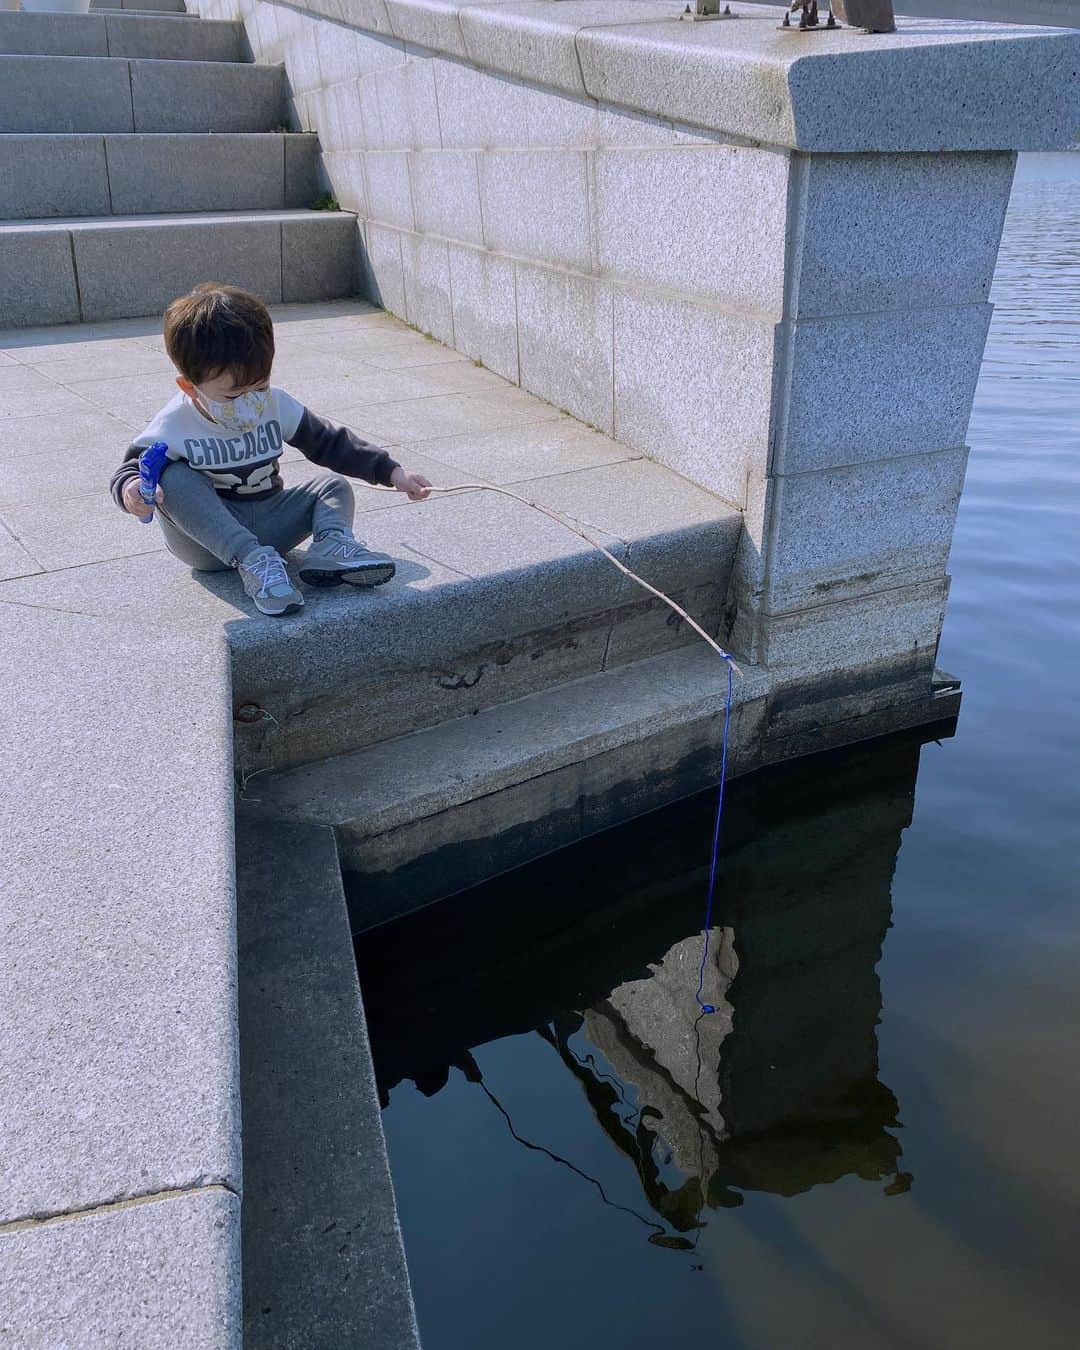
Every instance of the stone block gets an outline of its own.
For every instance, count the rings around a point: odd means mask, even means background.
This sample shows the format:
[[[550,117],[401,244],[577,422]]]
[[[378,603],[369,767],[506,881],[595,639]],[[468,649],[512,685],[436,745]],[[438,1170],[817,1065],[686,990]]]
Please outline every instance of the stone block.
[[[741,513],[704,490],[646,459],[637,458],[529,480],[517,487],[521,494],[557,511],[592,534],[612,535],[628,545],[624,561],[647,581],[663,590],[708,583],[726,586],[742,527]],[[624,578],[620,600],[621,604],[644,599],[647,593],[629,578]]]
[[[458,0],[384,0],[392,29],[398,38],[415,45],[461,58],[467,57],[458,17],[461,6]]]
[[[0,1236],[0,1302],[3,1306],[5,1329],[24,1350],[41,1350],[78,1345],[81,1350],[111,1350],[122,1345],[140,1346],[140,1350],[172,1350],[180,1344],[193,1350],[240,1350],[242,1333],[240,1274],[240,1200],[225,1189],[208,1189],[122,1208],[34,1226]]]
[[[306,106],[312,129],[319,137],[321,148],[327,152],[334,152],[343,148],[343,137],[336,89],[325,87],[309,91],[305,96]]]
[[[0,525],[0,581],[39,573],[44,570],[38,562],[16,538],[4,527]]]
[[[685,646],[703,646],[701,636],[663,601],[642,592],[631,584],[627,587],[624,601],[612,613],[613,621],[604,661],[606,671]],[[708,583],[682,588],[676,583],[665,592],[708,633],[715,634],[720,629],[726,596],[726,583]],[[641,574],[632,548],[627,563]]]
[[[187,131],[240,132],[269,131],[284,124],[284,84],[281,66],[229,65],[213,62],[184,62],[137,60],[130,62],[134,129],[143,132]]]
[[[310,207],[319,193],[318,178],[319,145],[317,135],[288,134],[281,137],[284,151],[284,198],[283,205],[287,208],[299,208]]]
[[[52,380],[50,374],[31,366],[17,366],[0,370],[0,415],[6,419],[32,418],[46,401],[53,411],[82,411],[85,405],[79,396],[70,390],[57,386]]]
[[[406,304],[405,317],[409,324],[453,346],[453,327],[448,250],[445,242],[411,233],[402,233],[401,240]]]
[[[958,446],[964,441],[991,313],[987,303],[968,306],[800,321],[789,336],[790,381],[783,434],[778,438],[772,471],[784,474]]]
[[[645,148],[674,145],[680,143],[680,131],[667,119],[625,108],[621,108],[602,103],[597,106],[597,141],[600,146],[623,146]]]
[[[367,216],[369,211],[366,182],[364,174],[364,159],[362,153],[345,151],[335,154],[322,155],[322,165],[329,180],[333,194],[344,209],[357,212],[361,216]],[[316,197],[314,192],[304,204],[309,206]]]
[[[744,504],[748,469],[765,462],[769,440],[769,415],[773,369],[774,325],[766,320],[757,320],[659,295],[618,288],[615,293],[615,399],[614,436],[739,507]]]
[[[522,85],[521,94],[525,117],[525,130],[526,144],[533,148],[592,148],[600,142],[599,120],[595,101],[554,91]]]
[[[586,155],[580,151],[485,151],[478,160],[484,239],[488,248],[555,265],[590,271],[592,264]]]
[[[520,147],[525,135],[525,113],[526,87],[497,73],[479,70],[468,65],[436,57],[433,62],[443,148],[505,148]]]
[[[160,312],[169,301],[206,277],[209,258],[216,274],[228,276],[232,284],[249,289],[269,303],[281,301],[281,224],[274,217],[189,219],[163,217],[151,224],[86,226],[75,232],[74,247],[84,319],[93,320]],[[123,269],[117,266],[122,249]]]
[[[283,302],[338,299],[355,295],[358,284],[358,259],[360,239],[356,217],[346,213],[320,213],[283,220],[281,224],[281,281]]]
[[[434,150],[413,152],[409,156],[409,169],[416,228],[419,232],[436,234],[476,245],[483,245],[483,233],[478,176],[475,152]]]
[[[284,205],[282,159],[285,138],[277,134],[256,135],[171,133],[105,137],[112,214],[123,215],[266,209],[279,209]]]
[[[102,58],[90,58],[0,55],[0,124],[6,133],[77,133],[133,130],[131,87],[126,63]]]
[[[547,420],[558,415],[557,410],[516,388],[479,394],[449,394],[391,404],[358,406],[350,409],[326,409],[329,413],[344,421],[368,439],[387,446],[459,434],[473,434],[490,430]]]
[[[369,144],[367,132],[364,124],[363,109],[359,86],[362,80],[352,79],[336,85],[333,92],[337,100],[338,118],[342,149],[349,150],[380,149],[381,143]]]
[[[115,447],[117,464],[131,436],[132,428],[98,408],[86,404],[79,413],[68,408],[62,412],[50,411],[30,422],[9,418],[0,419],[0,463],[7,465],[11,460],[45,452],[59,458],[81,453],[89,442]],[[0,305],[3,312],[7,312],[6,306]]]
[[[852,30],[830,35],[828,48],[777,47],[775,13],[756,10],[742,14],[740,23],[693,24],[647,23],[582,28],[576,39],[586,92],[595,98],[756,141],[813,152],[987,150],[1064,148],[1073,142],[1076,121],[1073,73],[1080,37],[1046,28],[924,20],[903,25],[901,32],[869,36]]]
[[[371,218],[380,223],[411,230],[414,226],[412,199],[407,153],[399,151],[369,152],[364,156],[364,167],[368,196],[368,208]]]
[[[516,5],[474,3],[460,9],[459,18],[468,56],[476,64],[518,76],[539,85],[581,95],[586,93],[575,43],[580,28],[628,22],[628,6],[621,0],[526,0]],[[639,21],[671,19],[671,8],[660,0],[636,0],[631,12]]]
[[[436,99],[434,76],[434,61],[429,58],[419,58],[389,69],[380,70],[374,77],[376,81],[384,147],[389,150],[436,148],[441,146],[439,111]]]
[[[356,66],[356,74],[362,76],[381,70],[404,64],[407,59],[404,43],[394,37],[385,31],[366,31],[354,30],[354,42]]]
[[[375,151],[385,149],[385,139],[383,135],[381,117],[379,106],[377,81],[372,75],[361,77],[357,86],[363,123],[366,149]]]
[[[295,93],[305,94],[322,86],[322,78],[319,64],[315,21],[306,21],[302,29],[291,35],[284,49],[284,66],[290,89]]]
[[[676,770],[707,747],[714,752],[727,683],[716,674],[719,663],[710,652],[669,652],[640,665],[591,675],[562,688],[537,692],[533,697],[480,708],[473,718],[459,718],[417,736],[366,749],[335,761],[336,783],[322,766],[311,766],[268,780],[260,811],[311,818],[334,818],[345,865],[385,876],[434,851],[457,867],[465,851],[473,875],[455,873],[451,886],[463,885],[577,838],[600,823],[583,816],[582,797],[609,798],[634,790],[644,811],[680,794],[671,779],[681,780],[681,795],[693,789]],[[735,770],[754,764],[763,706],[762,682],[750,676],[739,684],[732,725]],[[394,888],[413,905],[437,898],[439,879],[429,875]],[[369,924],[390,918],[389,912],[368,910],[364,917]],[[432,764],[453,765],[453,773],[432,773]],[[472,846],[455,854],[444,849],[467,840]],[[715,773],[714,753],[707,754],[709,775]],[[648,791],[662,785],[661,794],[648,801]]]
[[[988,299],[1015,160],[1011,153],[812,156],[803,163],[802,246],[798,261],[797,316],[834,315],[974,303]]]
[[[110,210],[109,191],[103,139],[100,135],[0,135],[0,219],[27,219],[58,216],[109,214]]]
[[[240,1191],[240,1152],[235,1015],[235,926],[233,884],[231,713],[226,653],[217,640],[108,624],[99,615],[5,606],[3,740],[8,792],[0,809],[6,856],[3,938],[6,997],[0,1011],[0,1142],[5,1162],[0,1221],[55,1215],[159,1192],[218,1184]],[[92,800],[73,810],[71,774],[54,769],[66,755],[96,784]],[[116,737],[113,705],[118,671],[140,697],[123,714],[128,737]],[[178,668],[199,692],[198,706],[172,716],[170,692]],[[94,1283],[58,1265],[71,1298],[87,1299]],[[131,848],[131,821],[137,813],[152,848]],[[153,742],[154,754],[131,755],[131,745]],[[199,817],[198,846],[193,848],[189,821]]]
[[[331,22],[323,22],[316,25],[316,46],[322,86],[331,86],[357,77],[357,67],[354,30],[342,24]]]
[[[251,1350],[294,1344],[333,1346],[353,1342],[419,1350],[418,1339],[333,831],[279,821],[259,822],[238,820],[238,894],[239,1012],[245,1155],[243,1226],[244,1344]]]
[[[632,459],[634,452],[570,417],[559,417],[535,425],[501,431],[431,440],[425,444],[425,452],[464,474],[468,480],[507,485],[554,476],[573,477],[576,471]]]
[[[40,496],[29,505],[5,508],[2,519],[44,570],[54,571],[158,550],[163,546],[157,532],[143,527],[131,528],[138,523],[115,507],[107,491],[110,469],[99,482],[97,495],[70,496],[57,502],[43,503]],[[113,468],[119,462],[125,445],[120,441],[114,445]]]
[[[494,253],[452,245],[449,249],[455,344],[458,350],[515,383],[519,380],[517,335],[515,264]]]
[[[194,23],[185,22],[171,17],[121,13],[104,16],[108,43],[108,55],[112,57],[233,62],[243,61],[242,27],[239,23],[207,19]]]
[[[278,10],[276,6],[266,3],[255,4],[246,31],[247,40],[251,48],[253,60],[276,64],[284,61],[286,43],[282,37],[278,23]]]
[[[37,506],[43,500],[49,500],[59,504],[76,497],[103,497],[109,478],[118,465],[131,435],[130,429],[113,422],[110,437],[79,446],[76,471],[69,459],[55,453],[48,444],[41,441],[31,419],[17,419],[24,422],[25,442],[21,452],[10,457],[10,468],[0,475],[0,517],[15,509]],[[32,567],[19,566],[17,573],[11,570],[11,564],[19,562],[19,556],[0,542],[0,568],[7,568],[9,576],[37,570],[37,559]],[[57,514],[67,520],[66,507]]]
[[[711,300],[741,310],[781,315],[783,307],[787,223],[788,156],[762,148],[706,145],[652,149],[597,150],[590,158],[594,191],[598,269],[616,279]]]
[[[944,575],[967,461],[967,450],[959,449],[790,476],[776,481],[765,608],[773,614],[938,579]]]
[[[803,687],[789,696],[800,704],[814,701],[813,676],[837,676],[837,696],[847,687],[858,687],[858,671],[877,668],[868,686],[886,686],[889,667],[893,668],[900,683],[932,671],[949,587],[948,577],[939,579],[783,614],[761,616],[763,663],[775,672],[781,685],[794,678]],[[817,694],[827,693],[827,683],[818,687]]]
[[[37,56],[104,57],[109,54],[106,33],[106,19],[102,15],[20,12],[0,12],[0,54]]]
[[[341,12],[341,18],[346,23],[371,32],[376,32],[389,38],[393,37],[385,0],[336,0]]]
[[[396,230],[383,227],[369,220],[365,225],[364,289],[365,294],[392,313],[404,318],[406,313],[405,288],[400,233]]]
[[[520,384],[585,422],[613,435],[613,297],[610,283],[590,277],[518,263],[516,267]]]
[[[81,318],[69,233],[62,229],[0,228],[0,314],[7,325],[75,323]]]
[[[99,378],[74,385],[83,400],[107,412],[136,431],[140,430],[171,396],[175,387],[174,378],[163,370],[156,374],[145,372],[112,378]]]

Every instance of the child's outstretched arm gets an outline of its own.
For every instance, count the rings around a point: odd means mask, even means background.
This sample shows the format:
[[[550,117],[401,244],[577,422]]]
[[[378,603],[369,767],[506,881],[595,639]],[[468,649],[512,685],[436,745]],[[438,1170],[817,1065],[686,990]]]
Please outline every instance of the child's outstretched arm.
[[[348,477],[358,478],[377,485],[391,487],[407,493],[413,501],[427,496],[431,485],[426,479],[405,469],[384,450],[374,446],[348,428],[330,423],[305,407],[295,432],[287,438],[287,443],[298,449],[315,464]]]

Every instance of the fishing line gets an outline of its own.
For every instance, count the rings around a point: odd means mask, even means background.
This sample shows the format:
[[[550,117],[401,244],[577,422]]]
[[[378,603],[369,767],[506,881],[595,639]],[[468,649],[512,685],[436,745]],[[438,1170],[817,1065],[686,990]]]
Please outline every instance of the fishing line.
[[[702,927],[703,941],[695,999],[703,1014],[713,1014],[716,1007],[701,1000],[709,949],[710,931],[717,876],[720,833],[724,802],[731,711],[733,700],[733,674],[743,674],[732,656],[724,649],[675,601],[631,570],[584,527],[589,523],[579,521],[509,489],[488,483],[476,482],[427,489],[430,493],[447,494],[479,490],[494,492],[517,501],[538,511],[576,534],[595,548],[622,573],[668,606],[682,619],[719,655],[726,665],[727,682],[721,743],[721,765],[713,830],[705,913]],[[380,491],[398,491],[393,488],[375,487]]]

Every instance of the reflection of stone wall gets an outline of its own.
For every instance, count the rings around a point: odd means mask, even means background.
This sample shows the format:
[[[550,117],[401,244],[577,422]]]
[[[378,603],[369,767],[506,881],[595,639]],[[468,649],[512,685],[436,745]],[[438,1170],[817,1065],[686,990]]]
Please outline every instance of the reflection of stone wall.
[[[875,969],[891,916],[891,881],[902,830],[911,821],[911,779],[761,829],[723,862],[723,928],[713,930],[703,997],[719,1010],[702,1018],[694,998],[703,941],[699,934],[678,942],[652,968],[650,978],[625,983],[585,1014],[584,1031],[623,1081],[633,1086],[649,1130],[668,1147],[682,1172],[705,1177],[714,1203],[730,1202],[730,1186],[794,1192],[849,1171],[875,1178],[895,1172],[899,1148],[885,1130],[893,1122],[897,1103],[876,1080],[880,987]]]
[[[719,1076],[700,1072],[700,1065],[719,1063],[721,1045],[732,1030],[732,1006],[726,999],[738,966],[731,928],[713,930],[702,990],[702,1001],[715,1007],[717,1012],[702,1019],[687,1015],[687,994],[696,989],[704,939],[697,934],[674,945],[654,968],[650,978],[628,982],[615,989],[606,1003],[585,1012],[585,1033],[595,1042],[621,1077],[638,1085],[644,1099],[659,1107],[663,1098],[671,1098],[671,1109],[661,1111],[665,1120],[673,1120],[674,1103],[687,1096],[701,1105],[701,1119],[717,1137],[725,1133]],[[695,1159],[700,1131],[695,1126],[692,1131]],[[678,1157],[681,1151],[676,1136],[667,1136]]]

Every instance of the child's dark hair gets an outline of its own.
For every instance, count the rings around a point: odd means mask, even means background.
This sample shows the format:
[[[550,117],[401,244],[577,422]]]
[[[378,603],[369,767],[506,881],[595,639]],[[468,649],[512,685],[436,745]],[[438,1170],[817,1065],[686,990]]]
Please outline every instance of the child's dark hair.
[[[164,313],[164,337],[167,354],[183,376],[195,385],[225,372],[232,374],[237,385],[244,386],[259,383],[269,375],[274,355],[274,340],[272,319],[264,303],[251,293],[229,285],[206,282],[172,301]]]

